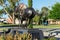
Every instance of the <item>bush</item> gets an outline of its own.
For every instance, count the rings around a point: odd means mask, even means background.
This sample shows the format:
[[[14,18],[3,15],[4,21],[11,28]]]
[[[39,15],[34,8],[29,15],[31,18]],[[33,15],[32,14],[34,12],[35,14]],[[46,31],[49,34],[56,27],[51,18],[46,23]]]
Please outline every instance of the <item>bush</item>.
[[[37,14],[33,19],[34,22],[38,22],[39,20],[39,16]]]
[[[33,24],[29,24],[28,28],[33,28]]]
[[[56,38],[55,37],[52,37],[48,38],[48,40],[56,40]]]
[[[58,40],[54,37],[49,37],[51,38],[46,38],[43,40]]]
[[[14,35],[10,33],[5,35],[4,34],[0,35],[0,40],[32,40],[32,35],[28,33],[19,34],[17,31],[15,35]]]

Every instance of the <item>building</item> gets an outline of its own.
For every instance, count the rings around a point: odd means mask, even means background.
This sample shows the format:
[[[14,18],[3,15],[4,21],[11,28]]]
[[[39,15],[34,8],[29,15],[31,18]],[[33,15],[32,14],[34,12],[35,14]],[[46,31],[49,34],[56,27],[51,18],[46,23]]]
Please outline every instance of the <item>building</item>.
[[[51,24],[59,24],[60,26],[60,20],[48,19],[48,23]]]

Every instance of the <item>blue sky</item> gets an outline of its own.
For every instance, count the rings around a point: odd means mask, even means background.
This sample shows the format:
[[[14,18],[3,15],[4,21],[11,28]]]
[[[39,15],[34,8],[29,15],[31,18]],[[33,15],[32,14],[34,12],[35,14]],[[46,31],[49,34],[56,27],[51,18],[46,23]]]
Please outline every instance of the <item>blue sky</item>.
[[[56,2],[60,2],[60,0],[33,0],[33,8],[36,9],[41,10],[41,8],[45,6],[49,8],[51,8],[51,6],[53,6]],[[21,0],[21,2],[27,5],[29,4],[27,4],[28,0]]]
[[[42,7],[47,7],[51,9],[51,8],[56,2],[60,2],[60,0],[33,0],[33,8],[36,9],[41,10]],[[21,3],[23,3],[27,5],[28,5],[28,0],[21,0]],[[6,15],[2,16],[6,18],[8,16]],[[1,7],[0,7],[1,10],[3,8]]]
[[[56,2],[60,2],[60,0],[33,0],[33,8],[36,9],[41,10],[41,8],[45,6],[49,8],[55,4]],[[23,3],[27,5],[28,5],[28,0],[21,0],[21,3]],[[1,7],[0,7],[1,10],[3,8]]]

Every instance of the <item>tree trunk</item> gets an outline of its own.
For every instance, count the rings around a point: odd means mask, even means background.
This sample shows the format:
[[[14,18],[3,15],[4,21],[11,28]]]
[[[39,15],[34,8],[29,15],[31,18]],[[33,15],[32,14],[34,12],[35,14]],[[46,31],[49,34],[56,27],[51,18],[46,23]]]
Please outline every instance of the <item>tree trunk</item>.
[[[10,15],[6,9],[5,9],[5,6],[2,5],[4,5],[6,4],[1,4],[2,7],[3,6],[4,8],[3,10],[8,14],[9,18],[11,18],[12,21],[13,19],[11,15]]]
[[[6,9],[4,7],[4,11],[8,14],[8,16],[12,21],[13,22],[13,20],[12,16],[8,13]],[[12,23],[12,24],[13,24],[13,23]]]
[[[13,11],[13,24],[15,24],[15,20],[14,13]]]
[[[38,25],[41,25],[42,24],[41,15],[39,18]]]

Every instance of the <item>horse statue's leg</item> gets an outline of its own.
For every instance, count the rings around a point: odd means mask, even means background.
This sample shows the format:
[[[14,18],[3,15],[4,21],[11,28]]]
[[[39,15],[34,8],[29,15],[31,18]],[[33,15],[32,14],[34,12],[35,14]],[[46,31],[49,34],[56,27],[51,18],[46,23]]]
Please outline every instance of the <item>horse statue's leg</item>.
[[[29,25],[31,23],[31,19],[29,19]]]
[[[22,19],[21,22],[21,26],[23,22],[23,21]]]
[[[29,27],[27,28],[33,28],[33,24],[32,26],[33,22],[33,19],[29,19],[29,26],[28,24]]]

